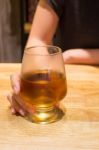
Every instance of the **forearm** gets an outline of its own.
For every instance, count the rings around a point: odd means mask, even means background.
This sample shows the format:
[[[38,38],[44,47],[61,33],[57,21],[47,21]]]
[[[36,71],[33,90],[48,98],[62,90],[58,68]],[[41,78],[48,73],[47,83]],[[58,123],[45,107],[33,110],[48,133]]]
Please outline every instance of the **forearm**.
[[[53,36],[56,30],[59,18],[58,17],[53,10],[47,3],[48,2],[40,0],[38,5],[36,11],[33,21],[31,29],[28,40],[26,46],[27,47],[33,46],[34,45],[38,45],[51,44]]]
[[[72,49],[65,51],[63,54],[64,62],[70,64],[84,64],[95,65],[99,65],[99,49]]]

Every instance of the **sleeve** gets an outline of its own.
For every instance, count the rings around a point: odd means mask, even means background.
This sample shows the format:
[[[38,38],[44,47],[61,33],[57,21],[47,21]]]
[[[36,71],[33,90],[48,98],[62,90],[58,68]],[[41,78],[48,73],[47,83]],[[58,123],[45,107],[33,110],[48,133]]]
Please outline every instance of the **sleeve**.
[[[63,11],[64,1],[66,0],[47,0],[48,3],[56,13],[59,17],[60,17]]]

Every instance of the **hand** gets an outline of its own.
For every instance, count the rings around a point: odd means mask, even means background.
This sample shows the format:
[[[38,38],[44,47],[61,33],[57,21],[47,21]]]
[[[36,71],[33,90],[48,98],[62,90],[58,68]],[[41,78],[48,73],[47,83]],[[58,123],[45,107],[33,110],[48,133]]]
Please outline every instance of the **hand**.
[[[13,90],[13,94],[8,95],[7,98],[10,103],[10,107],[12,114],[16,114],[17,116],[17,114],[22,116],[26,116],[27,114],[28,113],[33,114],[35,112],[35,108],[33,108],[33,107],[29,105],[24,103],[24,101],[20,98],[19,94],[20,90],[20,75],[18,74],[14,75],[12,75],[10,79],[11,79],[11,85]],[[55,107],[59,107],[59,104],[56,104]]]
[[[13,94],[7,96],[7,98],[11,105],[10,107],[12,114],[14,114],[18,115],[16,114],[24,116],[28,113],[32,113],[33,114],[34,113],[34,109],[32,108],[29,107],[31,106],[27,106],[24,102],[19,96],[18,93],[19,95],[20,89],[20,75],[18,74],[14,75],[12,75],[10,79],[11,79],[11,85],[13,90]]]
[[[69,49],[71,50],[66,50],[63,54],[64,63],[69,64],[82,64],[95,65],[99,64],[99,49]]]

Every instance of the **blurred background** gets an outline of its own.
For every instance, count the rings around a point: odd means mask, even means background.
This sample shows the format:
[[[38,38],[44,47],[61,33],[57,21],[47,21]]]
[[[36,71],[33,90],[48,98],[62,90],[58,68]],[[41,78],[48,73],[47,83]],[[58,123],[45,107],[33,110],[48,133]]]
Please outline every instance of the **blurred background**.
[[[9,63],[14,62],[16,63],[21,62],[25,45],[30,31],[31,25],[35,11],[38,1],[39,0],[0,0],[0,62],[5,63],[5,62]]]

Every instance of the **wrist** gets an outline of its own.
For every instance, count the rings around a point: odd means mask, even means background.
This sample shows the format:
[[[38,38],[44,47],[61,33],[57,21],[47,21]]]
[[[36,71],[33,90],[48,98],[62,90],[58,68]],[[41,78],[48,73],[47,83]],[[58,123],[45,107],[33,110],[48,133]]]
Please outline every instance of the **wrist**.
[[[39,39],[33,38],[31,39],[29,39],[26,44],[25,49],[31,47],[40,45],[38,46],[44,46],[46,43],[43,41]]]

